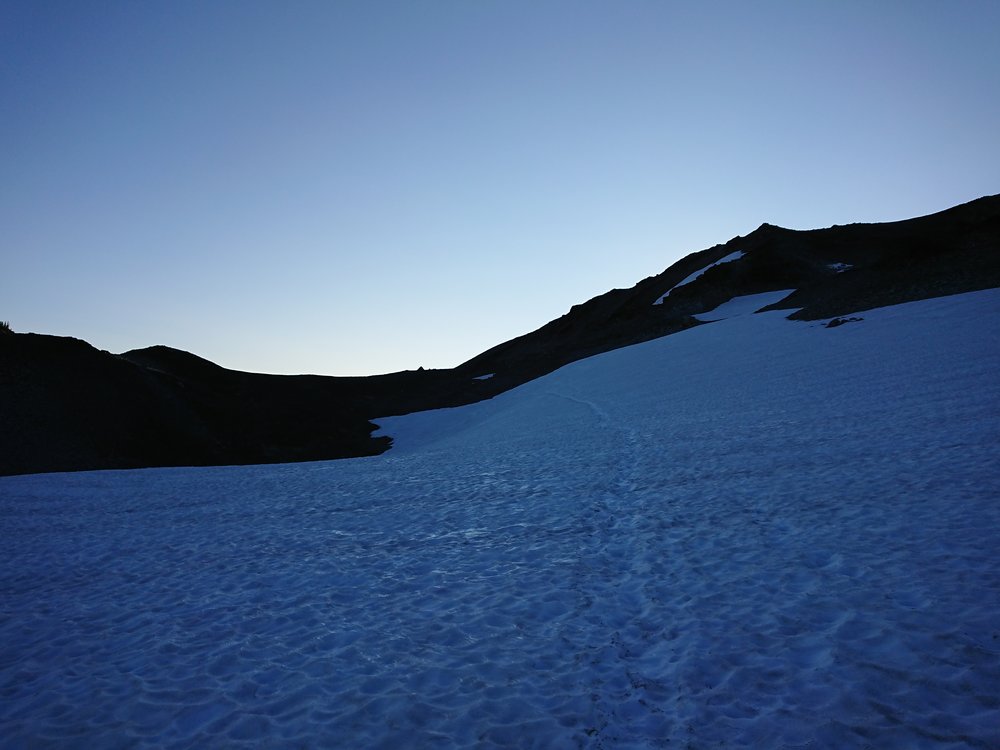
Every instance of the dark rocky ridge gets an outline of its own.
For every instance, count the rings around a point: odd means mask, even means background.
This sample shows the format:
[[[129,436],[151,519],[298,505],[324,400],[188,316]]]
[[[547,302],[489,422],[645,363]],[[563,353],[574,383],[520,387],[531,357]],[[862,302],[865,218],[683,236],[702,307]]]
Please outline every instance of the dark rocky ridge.
[[[374,418],[486,399],[578,359],[701,325],[694,317],[736,296],[783,289],[797,290],[772,308],[793,309],[792,319],[821,319],[906,301],[1000,286],[1000,196],[990,196],[926,217],[884,224],[857,224],[803,232],[765,224],[750,234],[691,255],[629,289],[616,289],[594,298],[535,331],[492,348],[452,370],[410,371],[370,377],[281,376],[230,371],[192,354],[160,346],[113,355],[71,338],[0,332],[0,474],[108,468],[259,463],[312,460],[378,454],[390,446],[389,438],[371,438]],[[652,303],[685,277],[738,250],[746,253],[740,260],[713,267],[695,281],[672,291],[661,306]],[[852,266],[842,272],[831,266],[837,263]],[[473,379],[494,372],[489,380]]]
[[[629,289],[615,289],[571,309],[569,313],[531,333],[494,347],[461,366],[479,370],[543,374],[576,359],[665,335],[699,323],[689,316],[708,311],[736,296],[786,289],[798,290],[771,308],[800,309],[789,316],[794,319],[819,319],[914,300],[1000,286],[1000,195],[985,197],[930,216],[883,224],[858,224],[806,231],[789,230],[766,223],[750,234],[685,257],[660,274],[645,279]],[[694,281],[672,291],[662,305],[652,305],[661,295],[691,274],[739,250],[746,254],[739,261],[715,266]],[[852,266],[842,273],[830,266],[840,263]]]

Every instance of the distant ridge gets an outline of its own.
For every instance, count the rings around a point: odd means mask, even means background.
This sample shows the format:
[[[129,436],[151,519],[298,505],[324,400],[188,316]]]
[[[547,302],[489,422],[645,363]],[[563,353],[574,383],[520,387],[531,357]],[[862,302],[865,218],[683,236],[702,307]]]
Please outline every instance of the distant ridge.
[[[582,357],[666,335],[699,323],[690,316],[708,311],[734,297],[784,289],[798,290],[775,308],[803,308],[790,316],[797,319],[819,319],[903,302],[1000,286],[1000,195],[985,197],[929,216],[891,223],[849,225],[809,231],[790,230],[765,223],[748,235],[687,256],[661,273],[626,289],[615,289],[572,308],[567,314],[533,332],[492,348],[461,367],[495,372],[532,372],[534,377]],[[659,306],[654,304],[663,294],[694,273],[738,251],[744,255],[737,261],[712,267],[695,280],[672,291]]]
[[[184,351],[158,346],[113,355],[76,339],[32,334],[0,335],[0,475],[71,470],[284,462],[375,455],[389,448],[389,438],[372,438],[372,419],[483,400],[582,358],[705,324],[694,317],[738,296],[790,289],[796,290],[770,308],[792,310],[791,319],[816,320],[892,304],[1000,286],[1000,195],[993,195],[921,218],[881,224],[857,224],[805,231],[784,229],[766,223],[747,235],[692,254],[629,289],[615,289],[579,305],[535,331],[498,345],[451,370],[410,371],[370,377],[280,376],[232,371]],[[715,265],[717,261],[740,252],[738,259]]]

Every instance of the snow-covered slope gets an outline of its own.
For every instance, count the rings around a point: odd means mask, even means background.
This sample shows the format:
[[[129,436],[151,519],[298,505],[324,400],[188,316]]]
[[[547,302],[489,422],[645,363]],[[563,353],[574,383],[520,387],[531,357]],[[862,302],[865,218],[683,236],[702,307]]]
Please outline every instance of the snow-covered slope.
[[[572,364],[484,403],[381,421],[396,447],[378,458],[297,465],[44,475],[0,478],[0,734],[6,747],[227,747],[239,745],[358,747],[866,747],[943,748],[1000,746],[1000,377],[1000,290],[991,290],[863,312],[863,320],[835,327],[786,320],[783,313],[744,314],[731,304],[727,319]]]

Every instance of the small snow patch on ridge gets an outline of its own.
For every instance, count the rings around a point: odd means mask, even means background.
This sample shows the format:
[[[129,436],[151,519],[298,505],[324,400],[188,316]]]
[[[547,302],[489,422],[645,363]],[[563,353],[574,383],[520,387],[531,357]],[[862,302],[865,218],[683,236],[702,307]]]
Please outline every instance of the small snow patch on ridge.
[[[836,272],[839,273],[852,269],[854,265],[840,262],[833,263],[827,264],[827,267]]]
[[[673,290],[690,283],[694,281],[710,269],[716,266],[741,259],[746,254],[742,251],[738,251],[728,255],[713,263],[690,275],[680,282],[672,287],[652,304],[657,305],[662,304],[664,300]]]
[[[738,296],[720,305],[712,310],[691,316],[696,319],[705,322],[709,322],[752,314],[770,305],[777,303],[795,291],[791,289],[787,289],[750,295]]]
[[[473,378],[474,380],[481,381],[487,380],[494,377],[495,373],[490,373],[478,376]]]

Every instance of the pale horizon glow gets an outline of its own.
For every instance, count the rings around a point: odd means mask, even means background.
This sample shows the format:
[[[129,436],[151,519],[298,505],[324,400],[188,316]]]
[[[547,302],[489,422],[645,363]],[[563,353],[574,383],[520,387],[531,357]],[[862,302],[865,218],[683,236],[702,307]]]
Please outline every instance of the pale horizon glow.
[[[354,375],[456,365],[499,343],[537,328],[591,297],[660,272],[685,255],[748,233],[764,222],[797,229],[912,218],[1000,191],[1000,49],[995,41],[1000,5],[994,2],[623,2],[304,2],[38,3],[16,0],[0,7],[3,168],[0,172],[0,317],[18,331],[73,336],[113,352],[165,343],[228,367],[258,372]]]

